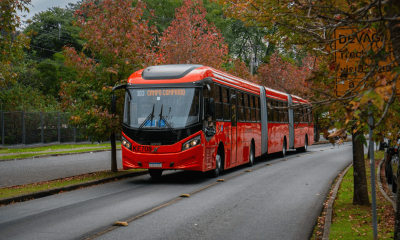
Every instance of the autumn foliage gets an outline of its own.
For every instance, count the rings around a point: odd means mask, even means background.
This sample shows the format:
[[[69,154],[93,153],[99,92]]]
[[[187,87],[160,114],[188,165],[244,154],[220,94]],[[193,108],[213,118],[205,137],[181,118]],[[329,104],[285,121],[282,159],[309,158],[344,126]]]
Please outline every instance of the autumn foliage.
[[[23,59],[24,55],[23,48],[29,48],[29,44],[30,40],[26,35],[21,34],[17,34],[17,28],[20,27],[20,19],[17,14],[17,11],[29,11],[27,7],[30,3],[30,0],[1,0],[0,3],[0,88],[6,87],[11,84],[15,84],[17,76],[17,73],[12,69],[13,65],[17,64]]]
[[[171,64],[184,64],[195,63],[213,67],[216,68],[220,68],[228,52],[227,46],[220,32],[212,23],[208,23],[205,18],[206,14],[206,10],[203,6],[202,1],[196,0],[197,1],[185,0],[182,7],[177,9],[175,15],[175,19],[168,28],[164,31],[160,45],[164,63]]]
[[[276,51],[270,58],[270,63],[261,65],[258,70],[258,80],[259,84],[284,92],[301,96],[303,97],[309,95],[311,91],[307,84],[305,80],[310,76],[312,71],[315,67],[312,58],[308,56],[309,57],[304,58],[301,66],[297,66],[291,62],[285,61],[281,58]]]
[[[64,54],[66,58],[65,64],[76,71],[77,75],[76,80],[65,81],[62,85],[61,92],[62,103],[65,109],[75,113],[71,119],[72,123],[85,127],[89,135],[96,139],[106,139],[114,131],[119,131],[121,124],[118,115],[113,115],[109,112],[110,104],[110,98],[113,86],[126,83],[127,78],[135,71],[149,65],[159,64],[159,56],[153,48],[154,41],[157,31],[155,27],[149,27],[147,21],[141,18],[146,5],[139,1],[136,6],[132,6],[132,1],[124,0],[104,0],[84,3],[76,13],[78,19],[76,23],[81,29],[81,38],[85,39],[84,52],[77,52],[73,47],[65,47]],[[123,93],[120,91],[117,105],[120,113],[122,111],[123,101]]]

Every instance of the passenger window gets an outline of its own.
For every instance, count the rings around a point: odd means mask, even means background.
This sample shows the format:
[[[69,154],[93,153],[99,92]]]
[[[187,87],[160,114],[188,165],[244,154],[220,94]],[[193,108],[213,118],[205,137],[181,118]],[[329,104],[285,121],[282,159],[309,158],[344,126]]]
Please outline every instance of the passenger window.
[[[254,123],[256,120],[256,116],[255,105],[254,101],[255,103],[255,96],[250,96],[250,100],[251,114],[251,119]]]
[[[229,89],[227,88],[222,88],[223,94],[223,112],[224,120],[226,120],[230,121],[230,114],[229,97]]]
[[[245,116],[243,104],[243,94],[242,92],[238,92],[238,106],[239,104],[238,111],[238,121],[241,122],[245,121]]]
[[[271,103],[271,99],[267,99],[267,118],[269,122],[272,122],[273,120],[273,111],[268,107],[272,106]]]
[[[221,86],[216,85],[214,88],[214,97],[216,104],[215,103],[216,110],[215,108],[216,115],[216,119],[222,120],[223,118],[223,112],[222,97]]]
[[[216,108],[215,112],[216,114],[216,119],[221,120],[223,119],[223,109],[222,111],[223,106],[221,102],[217,102],[216,104],[215,102]]]
[[[256,108],[256,118],[258,122],[261,121],[261,117],[260,104],[260,98],[258,97],[255,98]]]
[[[284,105],[286,109],[284,111],[284,117],[285,115],[284,122],[287,123],[288,121],[288,115],[289,109],[286,107],[288,107],[288,103],[284,103]]]
[[[223,103],[229,103],[229,89],[223,87],[222,90],[223,91],[222,95],[223,99]]]
[[[229,122],[230,118],[230,108],[229,104],[225,104],[224,102],[223,106],[223,110],[224,120],[228,120]]]
[[[214,91],[214,96],[215,102],[222,102],[221,86],[215,86]]]

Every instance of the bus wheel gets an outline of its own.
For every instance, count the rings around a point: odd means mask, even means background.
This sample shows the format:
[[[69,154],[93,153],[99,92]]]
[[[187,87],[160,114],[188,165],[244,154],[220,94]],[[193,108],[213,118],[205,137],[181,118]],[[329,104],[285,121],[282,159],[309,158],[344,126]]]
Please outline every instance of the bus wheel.
[[[304,147],[301,147],[297,149],[296,150],[300,152],[306,152],[308,147],[308,139],[306,135],[305,139],[305,143]]]
[[[283,159],[286,155],[286,140],[284,140],[282,148],[281,156]]]
[[[305,140],[305,145],[303,149],[304,152],[306,152],[308,148],[308,139],[306,135]]]
[[[218,177],[221,171],[222,161],[219,151],[216,156],[216,168],[209,173],[211,173],[211,177],[215,178]]]
[[[156,180],[161,178],[162,172],[164,170],[158,169],[149,169],[148,171],[152,179]]]
[[[253,142],[250,147],[249,158],[248,166],[250,167],[254,165],[254,160],[255,156],[254,151],[254,147]]]

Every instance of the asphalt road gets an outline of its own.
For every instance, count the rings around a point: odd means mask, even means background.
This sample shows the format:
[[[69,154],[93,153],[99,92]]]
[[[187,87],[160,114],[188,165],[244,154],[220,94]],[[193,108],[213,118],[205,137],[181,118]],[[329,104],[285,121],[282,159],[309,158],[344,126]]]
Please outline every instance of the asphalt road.
[[[153,182],[148,175],[60,194],[17,204],[0,207],[0,239],[85,239],[110,228],[114,222],[137,218],[130,222],[128,227],[119,227],[111,231],[103,232],[97,239],[308,239],[321,211],[332,181],[352,160],[351,144],[346,144],[332,149],[332,144],[310,146],[308,153],[288,152],[287,161],[275,156],[256,159],[256,164],[252,167],[240,167],[224,172],[220,177],[227,181],[218,183],[215,179],[206,178],[203,173],[174,171],[164,173],[161,182]],[[182,194],[191,194],[191,198],[178,198]],[[244,172],[251,168],[252,172]]]
[[[103,152],[99,152],[79,154],[55,156],[53,157],[43,157],[6,161],[0,161],[0,187],[5,187],[38,182],[73,176],[93,172],[107,170],[111,170],[111,151],[107,151]],[[122,158],[121,151],[117,149],[117,164],[119,168],[122,168]]]

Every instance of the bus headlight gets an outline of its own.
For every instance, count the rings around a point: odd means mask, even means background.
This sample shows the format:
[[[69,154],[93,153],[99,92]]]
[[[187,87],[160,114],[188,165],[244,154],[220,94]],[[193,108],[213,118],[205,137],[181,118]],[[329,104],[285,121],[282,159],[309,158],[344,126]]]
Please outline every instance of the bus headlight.
[[[182,147],[182,151],[186,150],[192,147],[194,147],[200,144],[201,142],[201,137],[200,135],[196,137],[192,139],[191,139],[183,144]]]
[[[130,150],[133,149],[130,147],[132,147],[131,143],[125,138],[122,136],[122,142],[121,142],[123,146]]]

